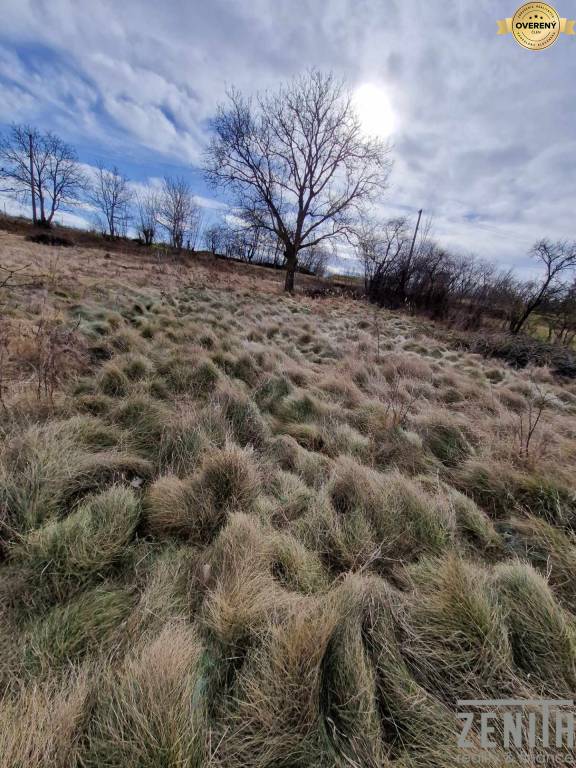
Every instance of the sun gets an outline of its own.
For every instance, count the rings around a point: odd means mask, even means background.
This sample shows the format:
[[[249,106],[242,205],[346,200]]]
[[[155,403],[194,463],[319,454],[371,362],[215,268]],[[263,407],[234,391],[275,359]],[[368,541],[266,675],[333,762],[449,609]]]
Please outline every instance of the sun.
[[[393,133],[396,126],[396,119],[387,91],[380,86],[373,83],[364,83],[353,92],[353,103],[358,115],[362,128],[367,135],[375,136],[381,138],[387,138]]]

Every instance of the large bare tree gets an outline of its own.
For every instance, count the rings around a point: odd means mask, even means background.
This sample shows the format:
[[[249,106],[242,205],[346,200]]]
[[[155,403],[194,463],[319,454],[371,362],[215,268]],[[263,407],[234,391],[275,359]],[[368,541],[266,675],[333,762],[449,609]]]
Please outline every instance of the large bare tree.
[[[274,92],[247,99],[234,89],[228,92],[228,103],[220,107],[213,122],[213,137],[206,154],[205,170],[208,181],[229,190],[234,194],[241,216],[249,226],[273,233],[283,243],[286,269],[285,290],[292,291],[300,252],[330,238],[349,235],[358,208],[380,193],[385,186],[390,168],[388,146],[379,139],[366,137],[353,107],[351,95],[333,75],[313,71],[294,79]]]
[[[126,234],[128,223],[131,217],[131,206],[134,199],[134,195],[130,187],[128,178],[115,166],[109,169],[100,164],[97,168],[95,179],[89,190],[89,197],[92,203],[96,207],[103,230],[112,238]]]
[[[0,177],[4,182],[3,188],[18,198],[31,200],[34,222],[50,226],[58,210],[63,206],[76,203],[85,185],[85,178],[78,161],[76,151],[52,132],[42,132],[30,126],[13,124],[5,136],[0,138]]]

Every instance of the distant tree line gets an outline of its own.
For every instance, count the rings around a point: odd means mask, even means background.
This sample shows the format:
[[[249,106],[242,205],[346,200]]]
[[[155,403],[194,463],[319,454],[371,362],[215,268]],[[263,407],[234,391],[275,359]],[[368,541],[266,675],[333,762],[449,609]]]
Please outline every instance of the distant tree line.
[[[357,231],[356,254],[363,266],[365,291],[371,301],[390,308],[405,308],[413,312],[424,312],[434,319],[440,319],[467,328],[479,328],[487,321],[501,321],[513,335],[525,329],[528,321],[537,314],[550,341],[571,345],[576,336],[576,242],[541,240],[532,247],[530,254],[540,267],[538,276],[530,280],[520,280],[511,270],[503,271],[494,264],[469,255],[455,255],[432,240],[426,231],[412,248],[412,231],[404,217],[384,221],[364,221]]]

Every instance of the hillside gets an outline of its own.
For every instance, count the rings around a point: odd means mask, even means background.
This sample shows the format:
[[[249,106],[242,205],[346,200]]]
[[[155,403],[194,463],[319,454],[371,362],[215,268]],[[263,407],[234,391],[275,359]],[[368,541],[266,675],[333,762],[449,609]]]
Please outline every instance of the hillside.
[[[2,413],[0,480],[0,766],[164,766],[277,767],[452,766],[460,759],[458,699],[571,697],[576,687],[576,382],[560,380],[545,367],[517,370],[452,346],[430,323],[342,298],[315,299],[281,293],[282,274],[199,257],[180,262],[85,247],[52,248],[27,242],[17,233],[0,232],[0,264],[19,269],[19,287],[3,289],[0,337]],[[481,756],[489,766],[510,764],[496,748]],[[513,754],[518,765],[537,765],[541,754]]]

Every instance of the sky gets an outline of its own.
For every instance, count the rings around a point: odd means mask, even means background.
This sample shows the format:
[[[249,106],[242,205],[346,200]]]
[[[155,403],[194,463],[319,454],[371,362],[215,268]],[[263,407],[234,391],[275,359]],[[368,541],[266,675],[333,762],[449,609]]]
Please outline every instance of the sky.
[[[433,235],[442,245],[530,273],[527,251],[541,237],[574,238],[576,217],[576,109],[574,103],[576,76],[576,38],[563,35],[545,51],[529,51],[519,46],[510,35],[496,36],[497,20],[514,15],[517,0],[221,0],[89,0],[2,0],[0,23],[0,131],[12,122],[24,122],[52,130],[76,147],[83,164],[116,164],[138,185],[168,174],[186,176],[211,220],[226,212],[225,201],[205,185],[201,169],[203,149],[209,136],[209,122],[230,84],[248,94],[271,87],[312,67],[343,77],[355,94],[363,125],[391,141],[394,165],[389,185],[378,205],[383,216],[407,215],[414,222],[419,208],[433,218]],[[561,17],[576,18],[576,1],[566,0],[556,7]],[[10,200],[0,200],[11,211]]]

